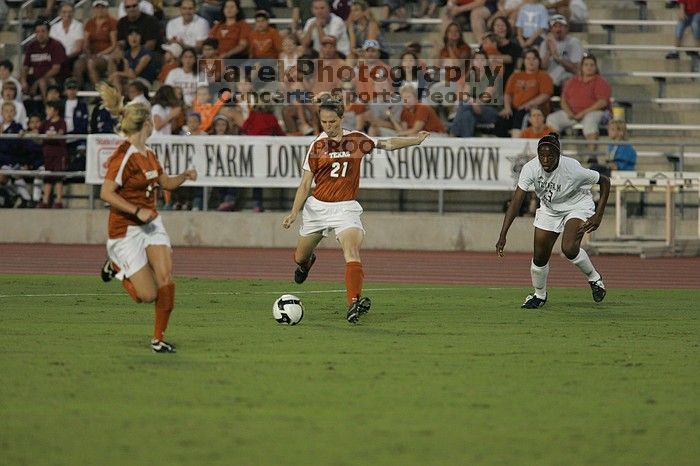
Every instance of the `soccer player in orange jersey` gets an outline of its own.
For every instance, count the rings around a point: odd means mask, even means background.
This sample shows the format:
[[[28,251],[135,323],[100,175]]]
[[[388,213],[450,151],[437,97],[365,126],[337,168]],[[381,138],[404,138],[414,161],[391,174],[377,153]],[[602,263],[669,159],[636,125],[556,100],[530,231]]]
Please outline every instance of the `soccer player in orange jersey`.
[[[108,227],[109,239],[107,243],[109,258],[106,268],[110,270],[112,263],[119,269],[115,276],[122,280],[124,288],[136,302],[155,302],[154,333],[150,348],[157,353],[175,353],[175,347],[162,339],[174,306],[175,285],[172,280],[172,264],[170,240],[156,209],[157,188],[174,190],[187,180],[196,180],[197,173],[193,168],[173,177],[165,174],[153,151],[144,143],[151,134],[154,126],[149,107],[142,103],[135,103],[124,106],[122,97],[115,88],[103,83],[97,87],[106,108],[119,118],[118,130],[126,139],[116,150],[107,163],[107,172],[100,194],[101,199],[110,204]]]
[[[377,141],[361,132],[345,130],[340,126],[344,110],[343,102],[326,94],[319,98],[319,117],[323,131],[310,146],[304,162],[302,179],[297,190],[292,210],[283,220],[282,227],[288,229],[293,224],[303,207],[302,224],[294,258],[298,266],[295,272],[295,283],[304,283],[316,259],[314,250],[319,243],[332,229],[343,250],[346,265],[345,278],[348,305],[347,320],[355,324],[361,315],[369,311],[371,303],[369,298],[361,296],[364,275],[360,255],[360,248],[365,232],[360,217],[363,211],[359,203],[355,200],[359,188],[360,170],[363,156],[369,154],[376,148],[392,150],[421,144],[429,133],[424,131],[412,137],[391,138]],[[312,196],[308,197],[314,180],[316,185]]]

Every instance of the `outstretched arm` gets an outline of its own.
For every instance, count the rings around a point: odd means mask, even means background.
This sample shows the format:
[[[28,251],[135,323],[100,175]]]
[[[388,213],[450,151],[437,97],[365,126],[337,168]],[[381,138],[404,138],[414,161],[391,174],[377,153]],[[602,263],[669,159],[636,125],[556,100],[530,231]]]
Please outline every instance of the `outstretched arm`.
[[[511,225],[518,213],[526,196],[526,192],[519,187],[517,187],[513,194],[511,201],[505,215],[500,235],[496,247],[497,254],[501,257],[505,254],[503,252],[505,247],[507,233]]]
[[[377,144],[377,148],[382,149],[389,150],[389,151],[402,148],[421,144],[429,134],[429,131],[420,131],[417,135],[408,137],[397,137],[379,140]]]
[[[313,180],[313,172],[306,170],[304,170],[300,184],[297,190],[291,212],[283,220],[282,224],[283,228],[288,229],[293,224],[307,199],[308,198]]]
[[[173,190],[177,188],[181,185],[187,180],[195,181],[197,178],[197,173],[195,169],[189,169],[184,172],[178,175],[172,177],[164,174],[160,174],[158,181],[161,188],[168,190]]]

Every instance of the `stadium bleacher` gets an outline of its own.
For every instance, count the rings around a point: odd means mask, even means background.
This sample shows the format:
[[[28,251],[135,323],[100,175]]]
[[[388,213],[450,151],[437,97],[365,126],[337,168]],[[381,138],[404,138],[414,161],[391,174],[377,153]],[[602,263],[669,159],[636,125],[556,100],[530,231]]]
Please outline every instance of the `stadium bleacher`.
[[[612,1],[588,0],[589,19],[580,32],[571,32],[581,41],[586,49],[596,54],[602,74],[612,83],[613,99],[626,107],[626,116],[632,141],[669,144],[668,152],[689,151],[681,148],[683,142],[692,143],[694,136],[700,132],[700,95],[698,81],[699,48],[690,46],[677,49],[683,52],[678,60],[668,60],[664,58],[665,53],[675,49],[672,44],[675,13],[664,1],[622,0]],[[440,18],[408,18],[409,30],[393,32],[388,30],[382,33],[386,50],[399,51],[418,36],[426,57],[433,57],[441,42]],[[11,1],[8,21],[0,33],[0,56],[14,60],[16,73],[21,63],[21,48],[29,39],[32,21],[27,18],[27,11],[33,1],[23,2]],[[284,27],[291,22],[291,7],[283,8],[275,7],[272,23]],[[672,167],[666,157],[645,157],[642,149],[639,164],[668,169]],[[82,0],[76,4],[76,18],[84,21],[90,14],[90,1]],[[253,0],[243,0],[241,4],[249,22],[253,22],[255,7]],[[176,1],[164,5],[166,18],[180,15]],[[372,11],[377,19],[382,19],[381,6],[372,6]],[[82,90],[79,95],[92,96],[94,91]],[[116,5],[111,3],[110,13],[116,17]],[[696,160],[692,157],[686,165],[694,166]],[[576,138],[577,130],[566,136]],[[579,145],[573,143],[569,148],[578,149]],[[473,40],[470,33],[466,33],[467,37]]]

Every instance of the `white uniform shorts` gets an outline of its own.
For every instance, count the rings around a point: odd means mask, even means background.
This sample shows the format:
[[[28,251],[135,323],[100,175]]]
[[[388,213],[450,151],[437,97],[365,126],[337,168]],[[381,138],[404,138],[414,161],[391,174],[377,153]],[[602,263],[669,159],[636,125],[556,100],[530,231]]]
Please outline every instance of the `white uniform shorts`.
[[[587,209],[575,210],[564,212],[556,212],[541,206],[536,212],[533,224],[536,228],[557,233],[561,233],[564,229],[566,223],[571,219],[577,219],[586,220],[594,215],[595,211],[592,209]]]
[[[341,232],[350,228],[358,228],[365,231],[360,218],[363,210],[360,204],[354,200],[350,201],[328,202],[321,201],[312,196],[307,199],[302,212],[302,224],[299,232],[301,236],[307,236],[318,232],[322,233],[324,237],[329,235],[330,231],[333,230],[336,236]]]
[[[107,242],[107,250],[109,258],[120,268],[120,272],[115,277],[119,279],[128,278],[137,272],[148,263],[146,248],[152,245],[164,245],[170,247],[171,245],[169,236],[164,228],[161,216],[160,215],[149,223],[144,225],[131,225],[127,227],[127,232],[124,237],[116,239],[109,239]]]

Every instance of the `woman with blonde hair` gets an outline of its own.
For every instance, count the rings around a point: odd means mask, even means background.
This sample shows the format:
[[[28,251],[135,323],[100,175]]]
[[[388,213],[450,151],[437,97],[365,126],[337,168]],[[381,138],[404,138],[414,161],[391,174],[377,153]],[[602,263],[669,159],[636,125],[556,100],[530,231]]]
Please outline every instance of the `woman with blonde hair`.
[[[154,152],[146,145],[146,141],[153,131],[154,124],[149,107],[143,103],[131,103],[124,106],[122,97],[116,89],[105,83],[99,83],[98,90],[106,108],[119,119],[117,131],[125,139],[107,161],[107,171],[99,197],[110,206],[107,248],[109,257],[102,270],[102,280],[108,281],[115,277],[121,280],[129,295],[138,303],[155,303],[154,333],[151,342],[151,350],[158,353],[175,353],[175,346],[162,340],[174,306],[175,286],[172,279],[172,261],[170,240],[156,207],[157,192],[158,188],[174,190],[188,180],[197,180],[197,170],[189,169],[176,176],[169,176],[165,174]]]

